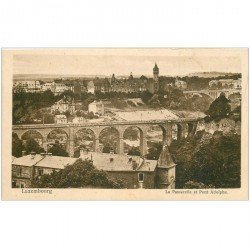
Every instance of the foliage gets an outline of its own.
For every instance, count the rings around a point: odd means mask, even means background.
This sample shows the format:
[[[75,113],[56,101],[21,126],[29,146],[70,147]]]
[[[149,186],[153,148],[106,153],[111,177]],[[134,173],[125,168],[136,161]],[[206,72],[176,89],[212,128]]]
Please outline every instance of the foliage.
[[[144,103],[148,104],[149,100],[152,98],[153,94],[152,94],[148,91],[143,91],[140,96],[140,97]]]
[[[12,155],[16,157],[21,157],[22,155],[22,151],[24,151],[27,153],[25,154],[30,154],[31,152],[40,153],[45,152],[45,150],[41,147],[40,147],[38,142],[32,138],[27,139],[23,144],[23,142],[22,140],[18,138],[18,136],[14,133],[12,133]]]
[[[69,156],[68,152],[57,142],[55,143],[54,143],[52,147],[47,151],[50,153],[52,153],[52,155],[57,156],[65,156],[65,157]]]
[[[103,150],[102,152],[105,153],[111,153],[109,152],[113,151],[113,149],[110,144],[106,143],[108,144],[104,145]]]
[[[49,175],[45,174],[33,180],[32,187],[41,188],[114,188],[116,189],[123,188],[123,184],[121,180],[113,179],[109,177],[107,173],[101,170],[96,169],[91,161],[86,160],[78,159],[74,164],[66,166],[63,170],[55,171]]]
[[[224,94],[221,94],[217,99],[212,102],[207,112],[205,113],[207,114],[210,121],[213,120],[218,121],[229,116],[231,109],[230,102],[231,101],[227,99]]]
[[[183,188],[186,189],[210,189],[215,187],[212,185],[206,185],[200,182],[191,181],[187,181],[189,182],[186,182]]]
[[[141,155],[141,153],[138,147],[133,147],[128,151],[128,155],[139,156]]]
[[[152,160],[158,160],[159,157],[162,150],[162,144],[160,143],[154,143],[153,146],[148,149],[148,154],[146,156],[147,159]]]
[[[53,124],[54,122],[54,116],[51,114],[45,114],[44,117],[44,124]]]
[[[25,92],[17,93],[13,93],[13,123],[16,124],[17,122],[26,123],[34,123],[32,119],[42,119],[42,116],[43,112],[38,112],[38,110],[44,108],[49,107],[52,105],[62,97],[60,96],[56,96],[49,90],[42,93],[23,93]]]
[[[18,138],[18,136],[14,133],[12,133],[12,155],[16,157],[20,157],[22,156],[22,152],[24,149],[24,147],[22,143],[22,140]]]
[[[41,147],[40,147],[38,143],[35,139],[31,138],[27,140],[26,141],[24,144],[24,149],[28,155],[29,154],[32,152],[34,152],[38,154],[41,153],[45,152],[45,150]]]
[[[214,133],[214,135],[204,132],[198,132],[196,135],[188,137],[179,141],[173,141],[170,147],[170,151],[177,165],[176,170],[176,188],[183,188],[188,181],[200,182],[206,185],[211,185],[217,188],[236,188],[240,187],[240,136],[235,134],[230,134],[224,135],[219,132]]]

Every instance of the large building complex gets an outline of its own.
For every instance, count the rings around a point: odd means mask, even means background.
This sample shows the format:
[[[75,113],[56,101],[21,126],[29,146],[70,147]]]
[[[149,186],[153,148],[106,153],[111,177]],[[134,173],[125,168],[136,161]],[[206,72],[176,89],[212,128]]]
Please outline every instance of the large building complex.
[[[48,90],[52,91],[55,95],[59,95],[69,90],[77,94],[85,92],[91,93],[93,94],[97,92],[105,93],[110,92],[127,92],[125,93],[134,92],[141,92],[147,90],[152,93],[156,93],[159,89],[159,68],[156,63],[153,69],[153,78],[148,78],[144,76],[137,78],[133,76],[131,71],[129,78],[116,78],[114,73],[110,78],[99,78],[97,77],[93,79],[87,80],[75,79],[77,80],[67,79],[57,79],[54,81],[49,82],[37,81],[14,81],[13,91],[16,93],[21,92],[31,93],[48,91]]]

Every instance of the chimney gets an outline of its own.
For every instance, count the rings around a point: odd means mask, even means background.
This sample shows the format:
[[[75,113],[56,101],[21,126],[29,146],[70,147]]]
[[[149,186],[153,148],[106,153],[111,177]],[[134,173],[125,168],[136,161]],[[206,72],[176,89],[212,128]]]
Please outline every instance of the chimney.
[[[25,156],[26,155],[26,151],[24,151],[26,150],[22,151],[22,156]]]
[[[136,170],[138,166],[137,162],[134,160],[132,160],[132,166],[133,170]]]
[[[110,159],[110,163],[114,161],[114,158],[111,157]]]

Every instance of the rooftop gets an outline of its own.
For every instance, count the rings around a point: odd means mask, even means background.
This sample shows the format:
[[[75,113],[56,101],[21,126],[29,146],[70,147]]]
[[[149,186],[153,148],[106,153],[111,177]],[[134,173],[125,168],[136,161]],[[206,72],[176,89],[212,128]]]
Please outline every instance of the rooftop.
[[[66,119],[66,116],[64,115],[56,115],[54,116],[58,119]]]
[[[46,155],[43,159],[36,164],[36,166],[41,167],[47,168],[64,169],[67,165],[71,165],[72,164],[77,160],[76,158],[66,157],[58,156]]]
[[[39,154],[34,154],[36,155],[27,155],[17,158],[15,158],[12,162],[13,165],[31,166],[32,166],[39,162],[44,156],[43,156]]]
[[[97,168],[106,171],[134,171],[134,166],[136,166],[136,170],[143,171],[154,171],[157,165],[157,161],[155,160],[151,160],[143,159],[139,156],[135,156],[119,154],[102,153],[94,152],[85,152],[81,154],[80,158],[85,159],[91,160],[93,161],[93,165]]]
[[[168,146],[165,145],[160,156],[159,160],[150,160],[143,158],[139,156],[134,156],[122,154],[105,153],[93,152],[81,151],[80,158],[84,160],[92,160],[94,166],[98,169],[106,171],[142,171],[153,172],[157,166],[157,165],[161,168],[170,168],[175,166],[169,151]],[[41,154],[30,154],[19,158],[15,158],[12,163],[14,165],[26,166],[29,167],[34,166],[46,168],[59,169],[64,169],[68,165],[74,164],[78,158],[64,157],[60,156],[56,156]]]

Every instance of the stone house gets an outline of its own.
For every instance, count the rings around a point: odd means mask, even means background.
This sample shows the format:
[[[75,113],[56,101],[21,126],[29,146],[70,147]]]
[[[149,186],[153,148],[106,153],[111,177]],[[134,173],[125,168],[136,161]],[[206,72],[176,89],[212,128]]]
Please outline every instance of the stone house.
[[[103,115],[104,113],[104,105],[102,101],[95,101],[91,103],[90,103],[88,107],[88,112],[93,112],[95,114]]]
[[[55,115],[55,123],[58,124],[66,124],[67,122],[67,117],[64,115]]]

